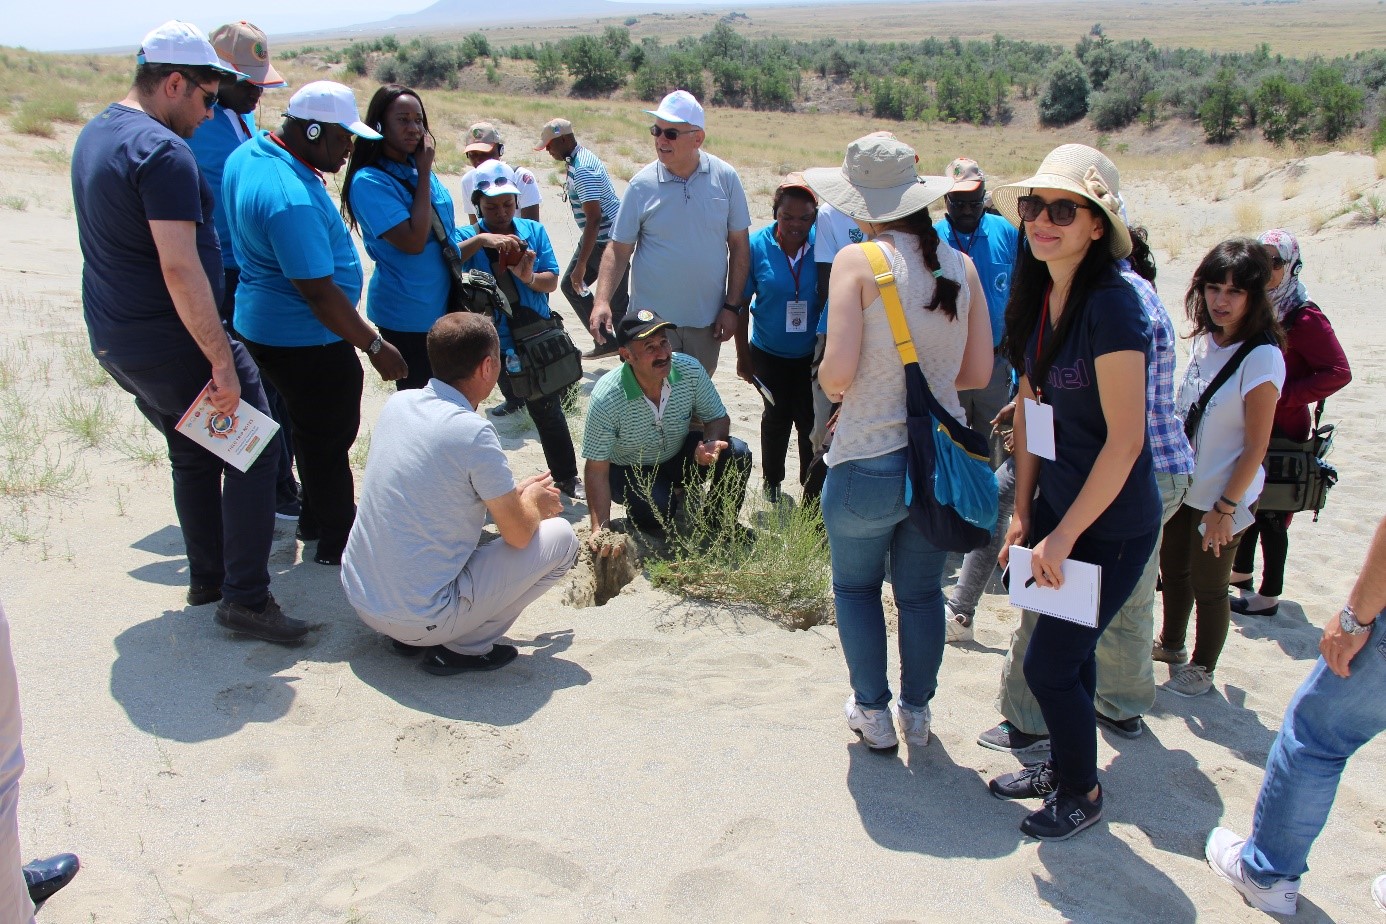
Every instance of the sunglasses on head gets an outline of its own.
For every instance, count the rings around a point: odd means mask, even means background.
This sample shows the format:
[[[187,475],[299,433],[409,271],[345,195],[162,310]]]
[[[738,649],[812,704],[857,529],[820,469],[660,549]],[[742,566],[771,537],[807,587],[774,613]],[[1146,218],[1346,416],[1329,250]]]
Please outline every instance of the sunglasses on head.
[[[489,179],[478,179],[475,184],[475,189],[479,191],[484,191],[493,187],[503,187],[511,185],[509,178],[501,175],[493,180]]]
[[[1096,207],[1086,203],[1080,203],[1064,199],[1060,199],[1046,204],[1039,196],[1028,195],[1017,198],[1017,210],[1022,222],[1034,222],[1042,212],[1047,212],[1049,220],[1053,225],[1061,227],[1072,225],[1079,208],[1096,211]]]
[[[673,128],[661,128],[656,125],[651,125],[649,129],[651,136],[656,137],[663,136],[666,140],[675,141],[682,135],[691,134],[699,130],[695,128],[681,131]]]

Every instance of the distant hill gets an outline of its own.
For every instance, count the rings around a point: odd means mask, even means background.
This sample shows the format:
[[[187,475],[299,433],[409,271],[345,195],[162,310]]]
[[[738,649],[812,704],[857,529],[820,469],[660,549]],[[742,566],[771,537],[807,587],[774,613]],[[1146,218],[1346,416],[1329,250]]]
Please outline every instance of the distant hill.
[[[614,17],[648,12],[648,8],[635,4],[614,2],[610,0],[531,0],[522,4],[509,4],[486,7],[475,0],[440,0],[418,12],[398,15],[375,25],[389,25],[407,29],[433,25],[462,25],[470,22],[479,26],[591,17]]]

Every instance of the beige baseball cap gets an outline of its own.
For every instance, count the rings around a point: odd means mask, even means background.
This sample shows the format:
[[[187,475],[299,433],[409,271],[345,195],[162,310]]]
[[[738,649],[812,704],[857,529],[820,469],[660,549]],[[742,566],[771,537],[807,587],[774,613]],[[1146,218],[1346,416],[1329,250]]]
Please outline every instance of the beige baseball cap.
[[[503,143],[500,134],[494,125],[488,122],[478,122],[469,127],[466,137],[468,143],[463,152],[490,151]]]
[[[261,29],[246,21],[239,21],[221,26],[210,35],[210,42],[221,58],[248,76],[249,82],[265,89],[285,88],[288,84],[270,63],[267,36]]]
[[[545,150],[552,141],[560,137],[574,135],[572,123],[568,120],[561,118],[555,118],[546,123],[541,130],[540,140],[533,150],[538,151]]]

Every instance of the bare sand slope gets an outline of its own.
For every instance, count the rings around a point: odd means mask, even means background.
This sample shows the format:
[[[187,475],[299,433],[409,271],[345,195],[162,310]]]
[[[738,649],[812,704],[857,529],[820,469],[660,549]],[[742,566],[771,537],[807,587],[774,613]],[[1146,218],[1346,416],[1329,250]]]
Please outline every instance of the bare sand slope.
[[[1,497],[0,591],[14,627],[30,757],[19,809],[25,854],[78,850],[85,870],[40,918],[52,924],[548,921],[928,921],[1229,922],[1262,920],[1204,867],[1201,844],[1216,823],[1247,829],[1264,759],[1286,702],[1313,662],[1319,624],[1344,598],[1382,505],[1384,328],[1378,319],[1386,234],[1339,219],[1308,235],[1310,213],[1340,200],[1347,174],[1380,188],[1370,159],[1333,154],[1304,163],[1298,197],[1282,198],[1286,171],[1232,164],[1217,190],[1180,175],[1130,178],[1128,199],[1162,254],[1161,291],[1177,313],[1191,268],[1205,249],[1237,225],[1237,207],[1260,204],[1263,225],[1283,222],[1304,235],[1309,290],[1336,323],[1357,378],[1329,409],[1341,426],[1335,460],[1344,476],[1323,519],[1295,523],[1286,603],[1271,621],[1237,617],[1213,694],[1191,701],[1161,696],[1142,739],[1100,741],[1108,820],[1072,842],[1037,847],[1016,830],[1025,808],[989,798],[984,782],[1016,762],[973,743],[997,719],[992,705],[1013,615],[1000,596],[986,597],[976,644],[948,648],[934,709],[934,742],[890,757],[866,752],[841,720],[847,680],[833,627],[788,633],[754,613],[679,602],[639,578],[603,608],[570,609],[556,590],[525,614],[512,632],[522,657],[495,675],[434,679],[399,657],[352,615],[332,570],[303,560],[290,528],[276,540],[274,592],[289,611],[324,625],[296,651],[228,637],[211,623],[212,609],[182,606],[186,576],[164,465],[134,462],[156,447],[124,396],[83,357],[75,231],[63,172],[23,160],[0,167],[0,194],[25,196],[26,210],[0,212],[0,390],[10,483],[62,493]],[[1369,882],[1381,871],[1386,820],[1378,788],[1386,756],[1377,741],[1349,766],[1331,823],[1312,855],[1299,920],[1371,921]],[[733,376],[730,348],[716,379],[732,408],[735,431],[755,442],[759,399]],[[98,397],[104,409],[101,447],[84,449],[61,421]],[[576,242],[566,207],[550,191],[543,212],[562,259]],[[543,466],[533,432],[506,432],[520,474]],[[367,426],[389,392],[368,386]]]

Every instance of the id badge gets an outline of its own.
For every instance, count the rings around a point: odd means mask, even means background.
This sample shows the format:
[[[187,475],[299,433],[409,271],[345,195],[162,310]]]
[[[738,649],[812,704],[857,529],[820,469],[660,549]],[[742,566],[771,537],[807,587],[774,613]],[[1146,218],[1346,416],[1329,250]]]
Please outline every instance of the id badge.
[[[786,304],[786,333],[803,333],[807,331],[808,305],[807,300],[788,300]]]
[[[1053,408],[1025,397],[1023,401],[1026,448],[1032,454],[1051,461],[1055,461],[1055,439],[1053,415]]]

